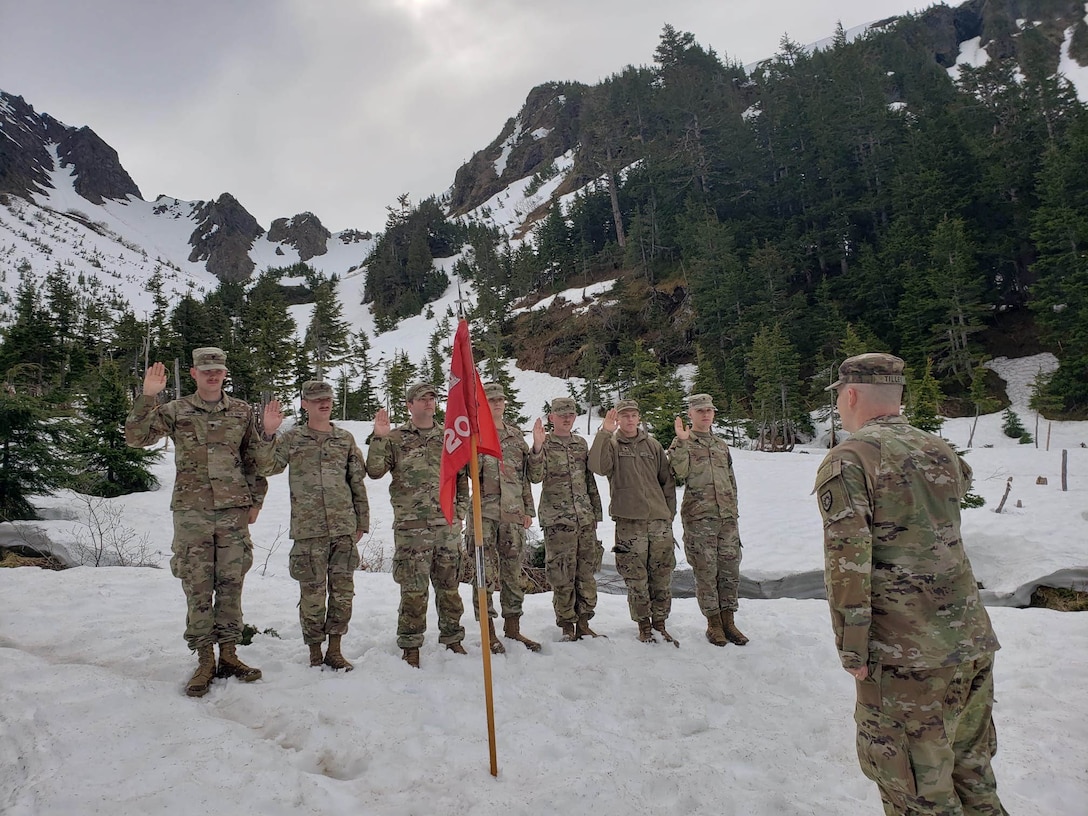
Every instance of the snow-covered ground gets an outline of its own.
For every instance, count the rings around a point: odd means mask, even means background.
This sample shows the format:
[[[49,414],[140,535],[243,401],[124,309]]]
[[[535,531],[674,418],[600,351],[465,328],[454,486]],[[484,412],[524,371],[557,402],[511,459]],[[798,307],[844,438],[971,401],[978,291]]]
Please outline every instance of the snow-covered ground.
[[[182,591],[167,569],[82,567],[61,572],[0,569],[0,812],[14,816],[61,814],[324,813],[411,814],[676,813],[758,815],[880,813],[879,796],[858,768],[853,746],[852,681],[838,666],[824,601],[798,598],[743,600],[737,622],[752,640],[745,648],[710,646],[694,598],[677,597],[669,624],[683,648],[638,644],[623,596],[602,594],[593,626],[609,639],[559,643],[548,594],[527,597],[523,630],[545,643],[539,655],[515,647],[493,660],[499,775],[490,777],[478,629],[466,611],[468,658],[439,648],[433,609],[419,672],[405,666],[395,643],[398,591],[388,573],[357,573],[355,612],[344,652],[357,668],[348,675],[309,669],[297,621],[297,585],[287,574],[288,490],[284,476],[272,479],[269,498],[253,532],[256,559],[243,596],[247,623],[265,631],[241,655],[265,672],[257,684],[218,681],[203,700],[188,699],[181,691],[194,663],[181,637],[185,612]],[[1081,816],[1088,800],[1088,627],[1082,614],[992,606],[990,612],[1003,647],[997,656],[995,717],[1001,746],[994,765],[1009,813]],[[992,604],[1021,598],[1038,580],[1088,588],[1088,423],[1054,424],[1050,451],[1005,438],[997,414],[981,417],[970,457],[986,507],[965,512],[966,547]],[[736,450],[746,588],[770,592],[809,587],[822,566],[819,516],[809,491],[822,451],[814,448],[783,455]],[[147,537],[163,566],[169,546],[172,462],[158,465],[162,489],[108,503],[120,513],[121,527]],[[44,502],[49,521],[0,527],[8,537],[43,535],[69,548],[82,533],[80,503],[69,496]],[[373,564],[392,552],[388,478],[369,483],[373,525],[363,549]],[[528,411],[556,394],[561,381],[517,375]],[[1032,380],[1041,359],[995,362],[1009,381]],[[965,447],[971,420],[952,420],[945,436]],[[1069,491],[1060,490],[1061,449],[1068,450]],[[1004,513],[993,513],[1010,475],[1014,484]],[[1032,417],[1014,390],[1014,402],[1028,428]],[[370,425],[344,423],[362,442]],[[609,543],[613,528],[606,522],[599,533]]]

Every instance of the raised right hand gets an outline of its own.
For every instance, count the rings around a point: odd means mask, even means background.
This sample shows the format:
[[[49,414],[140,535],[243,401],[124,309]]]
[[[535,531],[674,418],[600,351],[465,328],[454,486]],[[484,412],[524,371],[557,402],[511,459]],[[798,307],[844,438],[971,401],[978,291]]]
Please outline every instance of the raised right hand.
[[[377,410],[374,420],[374,429],[373,434],[375,438],[383,438],[389,435],[391,428],[388,412],[385,408]]]
[[[610,433],[614,432],[618,427],[618,414],[617,409],[613,408],[608,410],[603,421],[602,422],[601,429]]]
[[[690,438],[691,433],[682,416],[677,416],[675,420],[675,432],[677,439],[682,441],[687,440]]]
[[[545,441],[546,435],[542,418],[537,418],[532,429],[533,439],[533,451],[536,452],[540,451]]]
[[[165,365],[160,362],[156,362],[149,367],[146,372],[143,384],[143,393],[145,396],[152,397],[156,396],[165,389],[167,380]]]
[[[274,435],[282,423],[283,419],[281,404],[278,400],[273,399],[268,402],[265,407],[263,413],[263,427],[264,433],[270,436]]]

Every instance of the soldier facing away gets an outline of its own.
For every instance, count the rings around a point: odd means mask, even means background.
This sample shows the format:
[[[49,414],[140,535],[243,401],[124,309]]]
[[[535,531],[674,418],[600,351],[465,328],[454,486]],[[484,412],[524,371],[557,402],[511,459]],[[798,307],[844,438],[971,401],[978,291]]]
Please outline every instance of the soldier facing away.
[[[440,642],[455,653],[466,654],[462,642],[466,633],[461,623],[464,607],[459,591],[461,521],[464,517],[468,500],[468,477],[464,469],[458,474],[456,496],[456,525],[448,525],[440,503],[440,473],[443,444],[443,428],[434,422],[437,391],[431,384],[417,383],[407,389],[406,402],[410,417],[407,423],[392,429],[386,409],[378,410],[374,423],[374,436],[367,453],[367,474],[375,480],[390,472],[392,477],[389,492],[394,515],[394,541],[393,578],[400,585],[401,597],[398,619],[397,645],[402,649],[402,658],[413,667],[419,668],[419,650],[424,641],[428,600],[428,581],[433,584],[439,620]]]
[[[671,467],[676,479],[686,481],[681,511],[686,559],[692,567],[699,606],[707,621],[706,638],[715,646],[725,646],[728,642],[744,646],[749,640],[735,626],[734,616],[738,608],[739,570],[741,558],[741,543],[738,528],[737,489],[729,446],[711,431],[716,411],[709,394],[695,394],[688,399],[688,416],[693,424],[689,430],[681,416],[675,419],[676,436],[669,450]]]
[[[529,474],[532,482],[542,484],[538,513],[543,532],[546,561],[546,576],[553,590],[553,610],[564,641],[575,641],[585,636],[598,637],[589,624],[595,613],[597,590],[595,575],[602,562],[603,547],[597,537],[596,526],[603,519],[601,502],[595,478],[588,461],[588,443],[571,432],[577,417],[577,404],[570,397],[552,399],[549,420],[554,430],[545,434],[543,422],[538,417],[533,428],[533,446],[529,458]]]
[[[252,408],[244,401],[225,395],[221,389],[228,374],[225,353],[216,346],[194,349],[190,375],[196,383],[196,393],[158,406],[155,399],[166,386],[166,367],[159,361],[146,370],[142,392],[125,421],[126,444],[143,448],[167,436],[174,441],[177,472],[171,503],[174,531],[170,565],[173,575],[181,580],[187,603],[186,641],[200,662],[186,688],[187,696],[198,697],[205,695],[213,678],[237,677],[247,683],[261,678],[261,670],[247,666],[237,657],[236,644],[241,640],[243,624],[241,599],[244,577],[254,560],[248,526],[255,522],[268,487],[264,478],[258,475],[254,453],[261,444]],[[217,667],[214,646],[218,642],[220,654]]]
[[[260,475],[273,476],[289,466],[291,510],[290,535],[294,543],[289,558],[290,576],[300,583],[299,619],[311,667],[328,666],[335,670],[352,671],[353,665],[342,655],[341,638],[348,631],[354,593],[354,572],[359,566],[358,542],[369,528],[369,508],[365,486],[366,463],[351,433],[330,423],[334,392],[331,384],[310,380],[301,387],[301,404],[307,415],[307,422],[273,438],[283,419],[280,402],[273,400],[265,408],[263,419],[265,441],[272,442],[257,455]],[[322,653],[327,635],[328,652]]]
[[[521,430],[505,423],[503,417],[506,403],[503,386],[498,383],[486,383],[484,387],[502,452],[502,460],[486,455],[479,456],[482,528],[489,622],[489,640],[492,653],[504,653],[505,649],[494,628],[496,614],[491,593],[498,589],[504,625],[504,636],[522,642],[530,651],[540,651],[541,645],[520,633],[520,622],[523,612],[524,589],[521,584],[525,533],[535,515],[528,471],[528,448]],[[465,542],[469,555],[474,557],[476,544],[473,510],[470,504],[466,528]],[[473,587],[477,587],[478,576],[474,576]]]
[[[632,619],[638,623],[640,641],[657,642],[652,630],[657,630],[669,642],[677,643],[664,626],[671,609],[671,577],[676,564],[672,522],[676,512],[675,484],[668,458],[661,444],[640,427],[639,405],[635,400],[624,399],[608,412],[590,447],[589,464],[592,471],[609,479],[611,489],[610,514],[616,523],[614,552],[617,569],[627,585],[629,609]]]
[[[853,436],[831,449],[819,467],[814,489],[824,523],[825,582],[836,643],[843,668],[856,679],[857,750],[863,773],[877,784],[886,814],[998,816],[1006,813],[998,797],[990,760],[996,751],[996,734],[992,719],[994,653],[999,647],[964,550],[960,530],[960,501],[970,487],[971,469],[943,439],[910,426],[900,414],[904,361],[890,354],[868,353],[844,360],[834,385],[842,427]]]

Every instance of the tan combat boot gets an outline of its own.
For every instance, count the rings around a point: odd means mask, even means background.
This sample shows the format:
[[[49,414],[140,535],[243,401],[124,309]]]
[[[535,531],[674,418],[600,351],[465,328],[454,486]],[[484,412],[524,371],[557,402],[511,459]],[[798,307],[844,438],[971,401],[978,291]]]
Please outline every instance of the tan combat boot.
[[[724,647],[728,642],[722,627],[721,614],[707,615],[707,622],[706,637],[709,642],[715,646]]]
[[[721,616],[725,637],[732,643],[739,646],[747,644],[750,640],[734,625],[734,611],[722,611]]]
[[[490,651],[494,654],[503,654],[507,651],[496,632],[494,619],[488,617],[488,623],[489,643]]]
[[[335,670],[343,670],[347,672],[353,671],[353,664],[344,658],[341,652],[341,635],[329,635],[329,645],[324,660],[324,664]]]
[[[216,665],[213,645],[207,645],[198,649],[197,654],[199,662],[197,669],[187,684],[186,691],[187,696],[194,697],[201,697],[206,694],[215,674]]]
[[[580,616],[578,620],[576,633],[578,638],[584,637],[586,636],[594,638],[601,637],[600,635],[592,630],[589,625],[590,618],[587,616]]]
[[[419,649],[414,647],[404,647],[403,650],[402,659],[411,666],[418,669],[420,666]]]
[[[665,619],[655,619],[653,622],[653,629],[657,630],[662,636],[666,642],[670,642],[679,649],[679,641],[672,636],[665,628]]]
[[[309,651],[309,663],[310,667],[319,667],[323,665],[324,660],[324,656],[322,653],[322,643],[312,643],[308,645]]]
[[[518,641],[522,643],[531,651],[537,652],[541,650],[541,644],[528,638],[520,633],[520,616],[511,616],[504,618],[504,636]]]
[[[447,650],[453,652],[457,654],[466,655],[467,653],[461,642],[454,642],[446,645]]]
[[[579,636],[573,623],[566,621],[558,624],[562,631],[562,636],[561,640],[565,642],[572,642],[578,640]]]
[[[651,619],[649,618],[643,618],[638,621],[639,632],[638,639],[643,642],[652,643],[656,643],[657,641],[652,632]]]
[[[223,678],[236,677],[243,682],[252,682],[262,678],[261,670],[248,666],[237,657],[235,644],[220,644],[220,656],[216,677]]]

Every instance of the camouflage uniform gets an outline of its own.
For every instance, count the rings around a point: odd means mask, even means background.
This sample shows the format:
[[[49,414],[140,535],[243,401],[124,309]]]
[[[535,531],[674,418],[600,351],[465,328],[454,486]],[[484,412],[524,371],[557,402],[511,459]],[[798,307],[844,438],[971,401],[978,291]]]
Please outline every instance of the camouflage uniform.
[[[444,430],[439,424],[423,430],[409,422],[394,429],[384,438],[373,437],[368,448],[366,467],[370,478],[378,479],[388,472],[392,474],[389,492],[394,515],[394,541],[393,578],[401,587],[397,643],[400,648],[420,648],[424,640],[428,595],[428,580],[433,584],[439,619],[440,642],[447,645],[461,643],[466,633],[460,622],[464,609],[459,590],[461,525],[448,525],[440,504],[440,470]],[[463,470],[457,477],[456,518],[464,518],[468,497],[468,476]]]
[[[909,426],[903,416],[893,415],[869,419],[848,440],[831,449],[819,468],[815,489],[824,522],[826,588],[840,661],[845,669],[868,667],[869,676],[857,682],[857,749],[863,772],[878,785],[886,813],[943,816],[1006,813],[998,798],[990,761],[996,750],[996,735],[991,716],[993,700],[992,655],[999,648],[963,547],[960,532],[960,500],[970,486],[971,470],[944,440]],[[890,358],[901,373],[902,361],[889,355],[864,355],[847,360],[841,369],[861,378]],[[833,388],[848,382],[886,382],[890,380],[843,378]]]
[[[583,438],[572,434],[564,438],[551,433],[546,436],[541,451],[531,451],[529,457],[529,479],[535,483],[542,482],[539,517],[544,535],[547,578],[553,589],[553,606],[557,625],[574,624],[580,619],[590,620],[594,615],[597,598],[595,573],[600,567],[604,549],[596,534],[596,524],[602,520],[602,506],[594,475],[588,465],[588,444]]]
[[[503,457],[501,462],[493,456],[479,456],[482,532],[485,543],[484,551],[489,617],[498,617],[490,593],[500,591],[500,604],[503,618],[520,617],[523,611],[524,590],[521,583],[525,516],[535,517],[527,463],[529,451],[522,432],[518,429],[505,424],[497,430]],[[466,526],[465,541],[469,556],[475,557],[475,533],[473,509],[470,504]],[[478,587],[474,575],[473,588]]]
[[[727,611],[736,611],[740,575],[741,545],[737,521],[737,492],[730,451],[726,442],[712,433],[703,433],[692,430],[688,440],[675,439],[668,450],[673,473],[678,480],[685,480],[685,491],[680,513],[683,521],[685,555],[692,567],[700,610],[709,618]]]
[[[666,452],[658,441],[639,428],[636,437],[626,437],[618,431],[614,434],[601,430],[596,434],[588,455],[589,466],[594,473],[608,478],[611,490],[610,515],[616,522],[614,553],[617,569],[627,585],[629,610],[633,621],[652,619],[655,623],[665,621],[671,610],[671,579],[676,563],[672,523],[676,510],[675,484]],[[633,401],[619,401],[618,408]]]
[[[262,506],[268,483],[258,473],[253,453],[261,445],[252,408],[244,401],[225,395],[211,407],[194,394],[158,406],[154,397],[138,396],[125,422],[126,444],[143,448],[167,436],[174,441],[177,471],[171,504],[174,529],[170,566],[173,575],[181,580],[188,604],[185,638],[193,652],[216,643],[226,645],[239,643],[242,635],[241,597],[244,577],[254,560],[248,526],[249,508]]]
[[[353,575],[360,562],[356,541],[356,532],[369,530],[369,509],[365,485],[365,461],[351,433],[334,426],[330,432],[320,432],[305,426],[295,426],[279,436],[256,457],[262,477],[280,473],[290,465],[289,480],[291,503],[290,537],[294,540],[289,560],[291,577],[300,583],[299,617],[305,644],[323,643],[326,635],[344,635],[348,629],[354,593]]]

